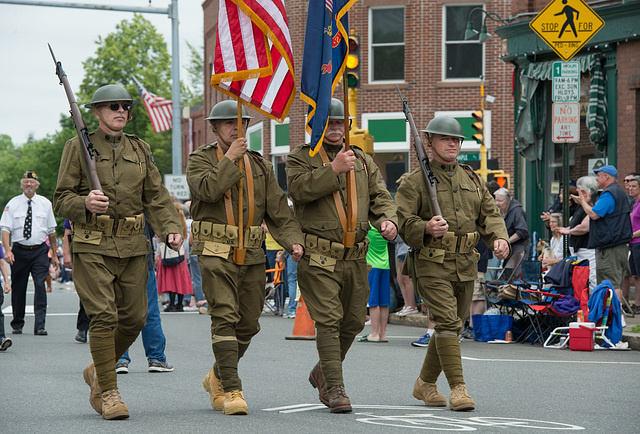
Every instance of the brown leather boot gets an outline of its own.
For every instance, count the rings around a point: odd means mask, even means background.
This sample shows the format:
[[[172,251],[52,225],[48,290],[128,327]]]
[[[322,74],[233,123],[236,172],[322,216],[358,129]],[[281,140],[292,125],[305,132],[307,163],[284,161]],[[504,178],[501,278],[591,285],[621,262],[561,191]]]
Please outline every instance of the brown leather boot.
[[[319,395],[319,399],[325,406],[330,407],[329,402],[327,389],[323,374],[320,367],[318,362],[311,371],[309,375],[309,381],[312,386],[318,390]]]
[[[248,413],[247,403],[244,399],[243,394],[241,390],[236,389],[230,392],[225,392],[225,398],[223,404],[223,413],[229,415],[247,415]]]
[[[348,413],[352,411],[351,403],[347,396],[343,385],[332,386],[328,391],[329,406],[331,413]]]
[[[424,382],[421,378],[418,377],[414,384],[413,395],[416,399],[423,400],[427,406],[436,407],[443,407],[447,405],[447,402],[445,397],[438,393],[436,384]]]
[[[464,382],[454,387],[451,391],[449,399],[450,409],[456,411],[470,411],[475,409],[475,405],[473,400],[469,396],[467,392]]]
[[[129,417],[128,407],[122,402],[118,389],[114,388],[103,393],[102,396],[103,402],[102,417],[107,420],[115,420],[124,419]]]
[[[98,414],[102,415],[103,400],[102,399],[102,392],[99,386],[95,369],[94,363],[93,362],[83,370],[83,377],[87,385],[91,388],[90,397],[90,403],[93,408]]]
[[[222,386],[220,380],[216,376],[212,367],[208,374],[204,378],[202,382],[204,388],[210,395],[210,399],[211,405],[214,410],[221,411],[223,410],[223,405],[225,398],[225,394]]]

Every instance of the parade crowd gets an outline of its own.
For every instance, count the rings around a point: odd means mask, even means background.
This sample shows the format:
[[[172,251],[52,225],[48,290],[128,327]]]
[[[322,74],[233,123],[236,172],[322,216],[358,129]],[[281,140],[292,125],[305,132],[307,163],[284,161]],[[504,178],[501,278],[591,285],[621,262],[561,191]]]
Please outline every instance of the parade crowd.
[[[323,143],[315,153],[307,143],[295,147],[285,160],[289,198],[278,185],[271,162],[247,147],[246,131],[251,117],[244,106],[240,126],[235,100],[215,104],[207,120],[218,141],[201,146],[189,156],[186,173],[192,200],[184,205],[171,198],[154,163],[148,143],[123,131],[135,102],[119,84],[99,87],[88,105],[100,126],[89,134],[99,158],[96,170],[101,185],[93,185],[87,174],[81,142],[76,136],[64,147],[53,202],[37,194],[38,174],[27,170],[20,183],[24,193],[9,201],[1,217],[2,241],[0,264],[5,295],[11,292],[11,333],[18,336],[24,330],[27,278],[32,275],[35,288],[33,329],[36,336],[46,336],[47,276],[73,282],[80,301],[75,340],[88,343],[93,362],[83,370],[91,407],[106,420],[129,418],[129,410],[119,393],[117,374],[126,374],[131,360],[127,349],[141,335],[150,372],[170,372],[175,368],[167,361],[160,312],[196,311],[210,316],[212,363],[202,382],[213,409],[229,415],[249,413],[237,367],[260,328],[259,319],[265,307],[265,282],[278,262],[284,264],[283,282],[274,298],[276,313],[295,319],[298,298],[302,297],[316,328],[317,364],[311,368],[308,380],[332,414],[353,411],[344,383],[343,364],[356,337],[369,322],[372,330],[358,341],[384,344],[391,300],[391,282],[397,281],[403,305],[396,306],[399,317],[429,312],[429,328],[412,345],[428,348],[411,394],[426,405],[464,411],[476,409],[463,376],[459,336],[473,337],[473,323],[465,323],[470,314],[484,312],[484,293],[480,284],[492,255],[508,264],[513,255],[530,247],[525,211],[506,189],[488,185],[469,167],[457,163],[463,132],[457,119],[434,117],[424,129],[441,212],[432,211],[421,168],[402,175],[394,201],[373,158],[356,147],[345,149],[344,104],[333,98]],[[617,172],[611,165],[598,170],[597,186],[604,190],[597,201],[580,182],[571,196],[576,223],[562,229],[552,209],[548,215],[554,250],[565,236],[579,236],[584,218],[595,222],[587,239],[574,243],[574,250],[594,250],[598,281],[622,272],[632,234],[640,236],[640,219],[636,206],[627,225],[631,205],[616,182]],[[13,341],[4,332],[4,317],[0,314],[0,350],[6,351]],[[54,214],[66,219],[64,237],[58,242]],[[449,397],[440,394],[435,383],[443,373],[450,389]],[[629,193],[636,199],[640,194],[639,177],[629,177]],[[632,240],[633,276],[639,267],[637,244]],[[353,215],[344,216],[348,194],[353,193]],[[614,280],[621,297],[625,289],[622,278]],[[5,262],[12,268],[9,280]]]

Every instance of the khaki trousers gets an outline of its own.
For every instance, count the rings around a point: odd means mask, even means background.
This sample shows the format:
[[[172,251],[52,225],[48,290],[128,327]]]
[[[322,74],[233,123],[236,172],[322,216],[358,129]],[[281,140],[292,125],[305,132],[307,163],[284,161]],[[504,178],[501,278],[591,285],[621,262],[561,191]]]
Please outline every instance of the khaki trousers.
[[[145,325],[147,310],[147,300],[146,285],[148,277],[146,255],[124,258],[111,257],[93,253],[77,253],[73,255],[75,288],[90,320],[89,337],[90,348],[100,386],[103,392],[117,387],[115,368],[116,362],[135,340]]]
[[[320,361],[320,365],[328,388],[338,385],[343,385],[342,363],[356,335],[363,330],[366,316],[366,307],[369,297],[369,286],[367,276],[367,265],[365,259],[346,261],[336,261],[334,270],[310,265],[309,257],[305,256],[298,262],[298,281],[300,290],[311,317],[315,322],[317,332],[316,343]]]
[[[232,260],[210,256],[198,256],[202,280],[202,288],[209,306],[208,311],[211,318],[211,333],[212,349],[215,357],[214,372],[220,380],[226,393],[237,389],[242,390],[242,384],[238,374],[238,362],[248,348],[251,340],[260,330],[259,320],[264,304],[266,275],[264,263],[253,265],[237,265]]]

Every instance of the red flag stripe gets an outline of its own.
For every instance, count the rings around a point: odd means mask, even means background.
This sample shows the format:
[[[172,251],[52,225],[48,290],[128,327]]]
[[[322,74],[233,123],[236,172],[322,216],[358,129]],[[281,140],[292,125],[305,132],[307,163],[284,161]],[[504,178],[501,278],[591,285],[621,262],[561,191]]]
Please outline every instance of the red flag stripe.
[[[134,77],[133,79],[138,89],[144,105],[149,115],[154,132],[161,132],[171,129],[172,125],[172,101],[158,96],[150,92]]]

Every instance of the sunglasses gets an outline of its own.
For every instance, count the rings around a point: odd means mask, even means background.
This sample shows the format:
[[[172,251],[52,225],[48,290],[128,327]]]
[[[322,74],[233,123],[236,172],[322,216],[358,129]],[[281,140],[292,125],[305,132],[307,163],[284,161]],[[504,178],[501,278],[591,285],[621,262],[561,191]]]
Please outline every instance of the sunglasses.
[[[629,182],[633,180],[634,179],[624,179],[624,182]]]
[[[132,105],[131,103],[126,103],[126,102],[121,104],[119,103],[112,103],[104,106],[111,108],[109,109],[113,111],[118,111],[121,106],[123,110],[128,111],[131,109]]]

